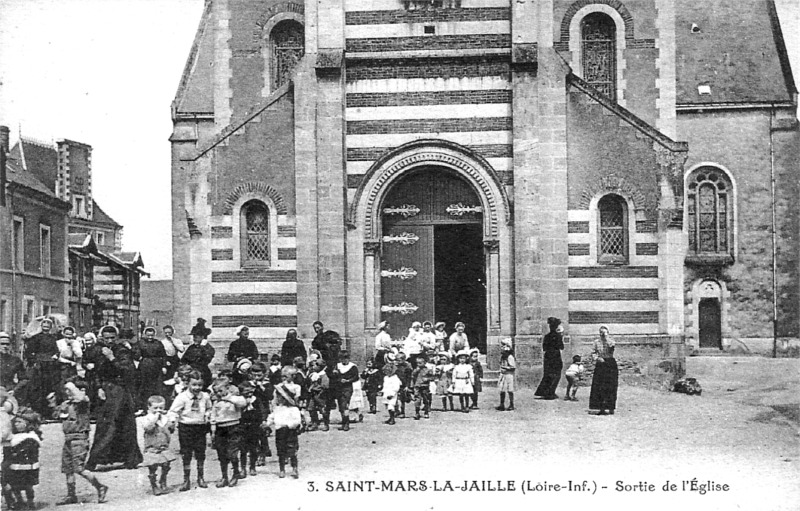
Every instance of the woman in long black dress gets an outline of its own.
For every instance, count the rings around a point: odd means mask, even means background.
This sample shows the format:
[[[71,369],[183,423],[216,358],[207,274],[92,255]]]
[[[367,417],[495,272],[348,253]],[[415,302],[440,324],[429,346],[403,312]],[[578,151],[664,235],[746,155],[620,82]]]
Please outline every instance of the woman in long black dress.
[[[203,378],[204,388],[208,388],[211,384],[212,380],[212,374],[209,365],[213,360],[215,353],[215,349],[206,340],[212,329],[205,327],[205,320],[198,318],[198,322],[193,327],[190,333],[192,336],[192,343],[186,350],[182,359],[183,363],[188,364],[194,369],[198,370]]]
[[[599,332],[601,338],[594,340],[592,356],[595,363],[595,367],[590,394],[589,405],[590,410],[599,410],[598,415],[614,414],[616,406],[618,383],[618,367],[614,357],[615,347],[614,341],[608,337],[609,329],[605,326],[601,326]]]
[[[307,357],[307,352],[304,344],[302,340],[298,338],[296,329],[290,329],[287,331],[286,338],[281,349],[281,360],[282,366],[291,365],[296,357],[301,357],[304,361]]]
[[[25,341],[25,356],[27,361],[29,373],[29,381],[28,398],[31,408],[45,418],[52,416],[52,411],[49,406],[47,396],[52,392],[58,393],[58,385],[61,379],[61,369],[58,361],[59,351],[57,342],[59,337],[55,331],[54,322],[49,318],[44,318],[40,325],[42,331],[32,336]]]
[[[96,430],[92,447],[86,466],[86,470],[93,471],[101,464],[124,463],[124,468],[132,469],[142,462],[142,455],[138,447],[133,390],[136,370],[131,349],[125,341],[119,338],[119,330],[113,326],[104,326],[101,331],[103,342],[95,369],[95,373],[98,381],[98,397],[101,403],[98,413]]]
[[[165,377],[166,352],[163,343],[156,338],[156,330],[152,327],[146,327],[143,332],[144,337],[139,344],[141,358],[138,370],[139,370],[140,379],[139,396],[137,406],[137,410],[145,410],[147,406],[148,397],[155,395],[163,395],[163,381]]]
[[[549,333],[544,336],[543,343],[543,377],[535,393],[535,395],[547,400],[557,399],[556,390],[560,381],[563,364],[561,357],[561,352],[564,348],[562,335],[559,329],[561,322],[558,318],[550,317],[547,321],[550,329]]]

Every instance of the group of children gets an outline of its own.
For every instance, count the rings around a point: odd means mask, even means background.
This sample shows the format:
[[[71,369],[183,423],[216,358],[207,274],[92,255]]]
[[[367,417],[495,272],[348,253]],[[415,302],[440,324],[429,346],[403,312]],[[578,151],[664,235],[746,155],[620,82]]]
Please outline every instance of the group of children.
[[[458,396],[460,411],[465,413],[477,408],[483,372],[477,349],[457,351],[455,364],[446,350],[429,356],[422,352],[409,361],[404,353],[387,353],[380,369],[374,360],[368,361],[361,375],[343,350],[335,367],[328,367],[320,355],[312,352],[308,362],[298,357],[292,366],[282,366],[279,355],[273,356],[270,367],[259,361],[241,360],[233,369],[220,371],[208,390],[200,372],[184,364],[177,372],[177,382],[171,405],[162,395],[151,395],[147,401],[147,414],[140,420],[144,433],[144,461],[153,495],[168,493],[167,477],[172,463],[177,457],[170,452],[171,436],[177,430],[184,479],[179,491],[191,490],[191,461],[196,460],[196,487],[207,488],[204,470],[208,434],[212,436],[222,476],[216,487],[236,486],[241,479],[257,475],[256,468],[271,456],[268,439],[274,431],[280,478],[284,478],[287,461],[294,479],[298,477],[298,437],[304,431],[329,430],[330,411],[337,407],[342,417],[341,430],[348,431],[352,411],[361,422],[362,388],[367,397],[370,414],[377,414],[377,398],[381,394],[388,413],[387,424],[395,424],[395,418],[405,418],[406,403],[414,403],[415,419],[429,418],[434,395],[441,399],[443,411],[455,410],[454,397]],[[34,508],[34,488],[39,478],[38,450],[42,439],[39,415],[29,409],[20,409],[4,387],[0,387],[0,418],[3,446],[3,495],[11,509]],[[90,402],[86,381],[74,376],[64,386],[65,401],[56,407],[63,428],[62,471],[66,475],[67,495],[57,505],[78,503],[75,488],[75,474],[79,475],[95,487],[99,502],[104,502],[109,488],[84,466],[89,452]],[[500,410],[513,410],[516,366],[511,340],[501,342],[500,380]],[[568,383],[566,399],[574,400],[583,369],[577,354],[566,372]]]

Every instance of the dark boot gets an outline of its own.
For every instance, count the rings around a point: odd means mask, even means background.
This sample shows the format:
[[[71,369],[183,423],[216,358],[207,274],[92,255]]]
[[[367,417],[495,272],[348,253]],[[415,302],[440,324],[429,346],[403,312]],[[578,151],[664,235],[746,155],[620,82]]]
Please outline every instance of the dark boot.
[[[158,496],[162,495],[161,489],[157,483],[157,477],[155,473],[151,473],[148,477],[148,478],[150,482],[153,495]]]
[[[230,480],[229,486],[237,486],[238,482],[242,477],[242,472],[240,472],[239,462],[234,460],[232,463],[232,474]]]
[[[227,487],[230,483],[228,477],[227,468],[228,470],[228,463],[224,461],[220,461],[220,466],[222,475],[222,479],[215,484],[217,488]],[[234,475],[235,478],[235,472]]]
[[[100,483],[97,487],[98,497],[98,503],[102,503],[106,502],[106,498],[109,487]]]
[[[204,479],[204,467],[203,463],[199,462],[198,461],[197,470],[198,473],[197,478],[197,484],[199,488],[203,488],[204,489],[208,487],[207,483]]]
[[[496,410],[501,411],[505,411],[505,401],[506,393],[504,392],[500,392],[500,404],[496,409]]]
[[[76,493],[76,487],[75,483],[67,483],[67,496],[64,498],[56,502],[56,506],[76,504],[79,502]],[[9,508],[12,509],[11,504],[13,500],[7,498],[7,502],[9,503]],[[16,504],[22,504],[21,498]]]
[[[514,394],[513,392],[509,392],[508,394],[509,398],[509,407],[506,409],[509,411],[515,410],[514,403]]]
[[[170,469],[168,464],[162,467],[162,472],[159,481],[159,486],[163,493],[168,493],[167,482],[167,477]]]
[[[339,429],[339,430],[344,431],[349,431],[350,427],[349,426],[350,421],[349,416],[346,411],[342,418],[342,423]]]
[[[390,425],[394,425],[396,423],[395,420],[395,412],[393,411],[389,411],[389,418],[385,423]]]
[[[295,479],[299,478],[298,465],[298,461],[296,456],[292,456],[290,459],[292,470],[291,476]]]
[[[280,456],[279,457],[279,478],[285,478],[285,467],[286,461],[284,457]]]
[[[187,491],[191,488],[191,484],[190,480],[191,470],[188,468],[184,468],[184,481],[181,487],[180,487],[179,491]],[[200,478],[198,474],[198,476],[198,481]]]

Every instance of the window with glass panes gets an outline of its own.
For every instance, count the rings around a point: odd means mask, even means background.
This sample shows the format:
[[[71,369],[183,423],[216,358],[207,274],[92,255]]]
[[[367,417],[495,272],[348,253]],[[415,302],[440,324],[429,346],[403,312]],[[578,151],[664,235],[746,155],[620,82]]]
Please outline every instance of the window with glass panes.
[[[581,23],[581,55],[584,80],[612,99],[616,99],[616,27],[613,19],[604,13],[593,13],[586,16]]]
[[[304,30],[302,25],[295,21],[288,20],[277,24],[270,34],[271,51],[270,66],[273,90],[278,88],[289,80],[294,69],[303,56],[304,52]]]
[[[263,202],[257,200],[253,200],[246,203],[242,208],[242,216],[241,235],[242,239],[241,250],[241,258],[243,264],[268,264],[270,259],[270,241],[269,210]]]
[[[731,204],[731,183],[724,171],[714,167],[702,167],[694,172],[690,177],[687,189],[687,217],[689,237],[689,251],[696,254],[725,254],[730,253],[731,245],[732,217]]]
[[[604,196],[598,203],[599,223],[599,247],[598,254],[601,262],[615,262],[619,263],[627,261],[627,228],[626,209],[624,201],[621,197],[612,194]]]

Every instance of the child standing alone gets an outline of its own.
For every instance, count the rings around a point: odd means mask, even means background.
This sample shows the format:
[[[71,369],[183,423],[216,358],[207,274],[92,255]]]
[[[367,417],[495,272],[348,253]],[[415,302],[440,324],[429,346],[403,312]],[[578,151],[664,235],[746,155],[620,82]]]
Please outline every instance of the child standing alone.
[[[473,368],[474,378],[472,400],[472,404],[471,409],[478,410],[478,402],[479,394],[482,390],[483,367],[482,366],[479,358],[480,354],[479,349],[475,348],[470,351],[470,362]]]
[[[458,394],[461,411],[467,413],[469,412],[469,400],[473,393],[473,387],[474,375],[472,367],[468,362],[469,354],[465,349],[458,353],[458,363],[453,370],[453,394]]]
[[[501,344],[500,377],[498,383],[500,394],[500,404],[496,409],[499,411],[510,411],[514,410],[514,399],[515,383],[514,378],[516,367],[515,358],[513,352],[512,339],[502,339]],[[505,408],[505,399],[507,393],[509,400],[509,407]]]
[[[169,449],[171,435],[175,428],[175,423],[167,418],[166,401],[161,395],[151,395],[147,401],[148,409],[143,421],[144,439],[143,466],[148,467],[149,472],[148,477],[154,495],[158,496],[168,493],[167,484],[167,476],[170,469],[170,464],[177,459]],[[157,470],[161,466],[161,475],[157,481]]]
[[[79,502],[76,493],[76,473],[88,481],[98,492],[98,503],[105,502],[108,487],[102,484],[93,473],[85,469],[85,463],[89,453],[90,411],[90,400],[87,394],[88,384],[83,380],[68,381],[64,386],[66,399],[57,409],[57,415],[62,421],[62,428],[64,435],[64,445],[62,451],[61,471],[66,475],[67,496],[55,505],[75,504]]]

